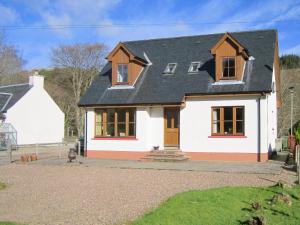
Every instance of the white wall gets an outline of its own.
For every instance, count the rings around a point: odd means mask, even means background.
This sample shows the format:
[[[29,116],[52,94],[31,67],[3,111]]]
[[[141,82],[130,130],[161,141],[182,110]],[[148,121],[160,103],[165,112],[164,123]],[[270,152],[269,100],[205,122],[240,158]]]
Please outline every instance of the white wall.
[[[42,86],[33,86],[15,105],[8,110],[6,115],[7,117],[6,122],[10,123],[14,126],[17,131],[18,144],[20,145],[40,143],[57,143],[62,142],[64,135],[64,114],[49,95],[43,88]]]
[[[268,113],[268,147],[269,151],[274,151],[275,149],[275,141],[277,137],[277,99],[276,97],[277,93],[275,81],[275,70],[273,70],[272,82],[274,82],[274,91],[269,95],[267,97],[268,103],[267,101],[268,107],[267,105]]]
[[[270,96],[263,96],[259,101],[259,97],[249,96],[248,97],[222,98],[217,99],[213,98],[187,100],[185,108],[182,108],[180,112],[180,150],[188,152],[211,152],[250,153],[258,153],[259,148],[258,115],[258,107],[260,102],[261,131],[260,135],[261,141],[261,153],[267,153],[270,142],[269,133],[270,122],[268,122],[269,114],[268,103]],[[116,140],[94,139],[94,109],[87,109],[87,150],[122,151],[149,151],[155,146],[159,146],[162,150],[164,146],[164,128],[163,107],[138,107],[136,113],[136,140]],[[211,138],[211,106],[245,106],[245,138]]]
[[[94,109],[87,109],[87,136],[86,140],[87,150],[95,150],[118,151],[148,151],[152,149],[155,145],[162,146],[163,144],[163,109],[159,108],[139,107],[136,111],[136,140],[112,140],[98,139],[94,139],[94,122],[95,118]]]
[[[221,152],[244,153],[257,153],[258,149],[258,97],[237,97],[233,98],[223,98],[217,99],[213,98],[186,100],[186,107],[181,110],[180,115],[180,144],[181,150],[188,152]],[[246,138],[211,138],[211,106],[245,106],[245,134]],[[267,149],[262,149],[262,153],[266,152]]]

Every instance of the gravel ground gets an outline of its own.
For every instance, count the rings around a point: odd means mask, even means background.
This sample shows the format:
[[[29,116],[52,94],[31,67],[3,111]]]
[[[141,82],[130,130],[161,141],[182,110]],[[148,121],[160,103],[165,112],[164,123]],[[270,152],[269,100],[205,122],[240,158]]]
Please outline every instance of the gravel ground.
[[[128,169],[74,166],[61,166],[29,164],[20,165],[13,164],[0,166],[0,181],[10,184],[8,188],[0,191],[0,221],[7,220],[36,225],[40,224],[47,225],[86,225],[109,224],[123,224],[141,215],[176,193],[194,189],[204,189],[214,187],[244,185],[251,186],[272,185],[280,179],[290,182],[295,181],[295,173],[284,171],[280,174],[253,174],[186,171],[157,170],[147,169]]]

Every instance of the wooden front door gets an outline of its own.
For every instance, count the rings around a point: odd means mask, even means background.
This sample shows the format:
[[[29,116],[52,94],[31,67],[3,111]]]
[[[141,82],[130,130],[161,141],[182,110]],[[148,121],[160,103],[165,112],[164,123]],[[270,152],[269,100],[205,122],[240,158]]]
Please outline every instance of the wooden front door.
[[[180,109],[178,108],[165,108],[164,111],[164,142],[165,146],[178,146],[179,144],[179,115]]]

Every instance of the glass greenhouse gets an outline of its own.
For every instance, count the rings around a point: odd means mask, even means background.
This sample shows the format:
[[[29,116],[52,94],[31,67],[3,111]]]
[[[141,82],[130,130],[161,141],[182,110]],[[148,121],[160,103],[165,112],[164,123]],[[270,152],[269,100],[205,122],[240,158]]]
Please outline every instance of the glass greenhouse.
[[[3,150],[7,150],[7,143],[9,140],[12,146],[12,149],[16,149],[17,145],[17,132],[15,128],[9,123],[0,123],[0,151]]]

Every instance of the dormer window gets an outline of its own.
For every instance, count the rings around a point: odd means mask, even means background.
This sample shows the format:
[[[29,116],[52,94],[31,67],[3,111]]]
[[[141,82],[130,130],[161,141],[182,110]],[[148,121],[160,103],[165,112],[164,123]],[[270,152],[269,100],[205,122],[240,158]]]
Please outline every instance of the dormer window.
[[[223,78],[227,79],[234,78],[235,78],[236,74],[235,76],[235,58],[233,57],[224,57],[222,61],[223,69],[223,75],[222,73]]]
[[[175,71],[177,64],[178,63],[169,63],[165,69],[164,72],[166,74],[173,74]]]
[[[118,64],[117,73],[117,83],[128,83],[128,65],[126,64]]]
[[[218,82],[221,80],[229,80],[242,81],[245,67],[246,63],[250,56],[247,49],[234,37],[230,33],[225,33],[221,39],[211,48],[211,52],[214,57],[215,67],[215,81]]]
[[[194,72],[198,72],[201,64],[199,63],[201,62],[192,62],[189,68],[188,72],[193,73]]]

